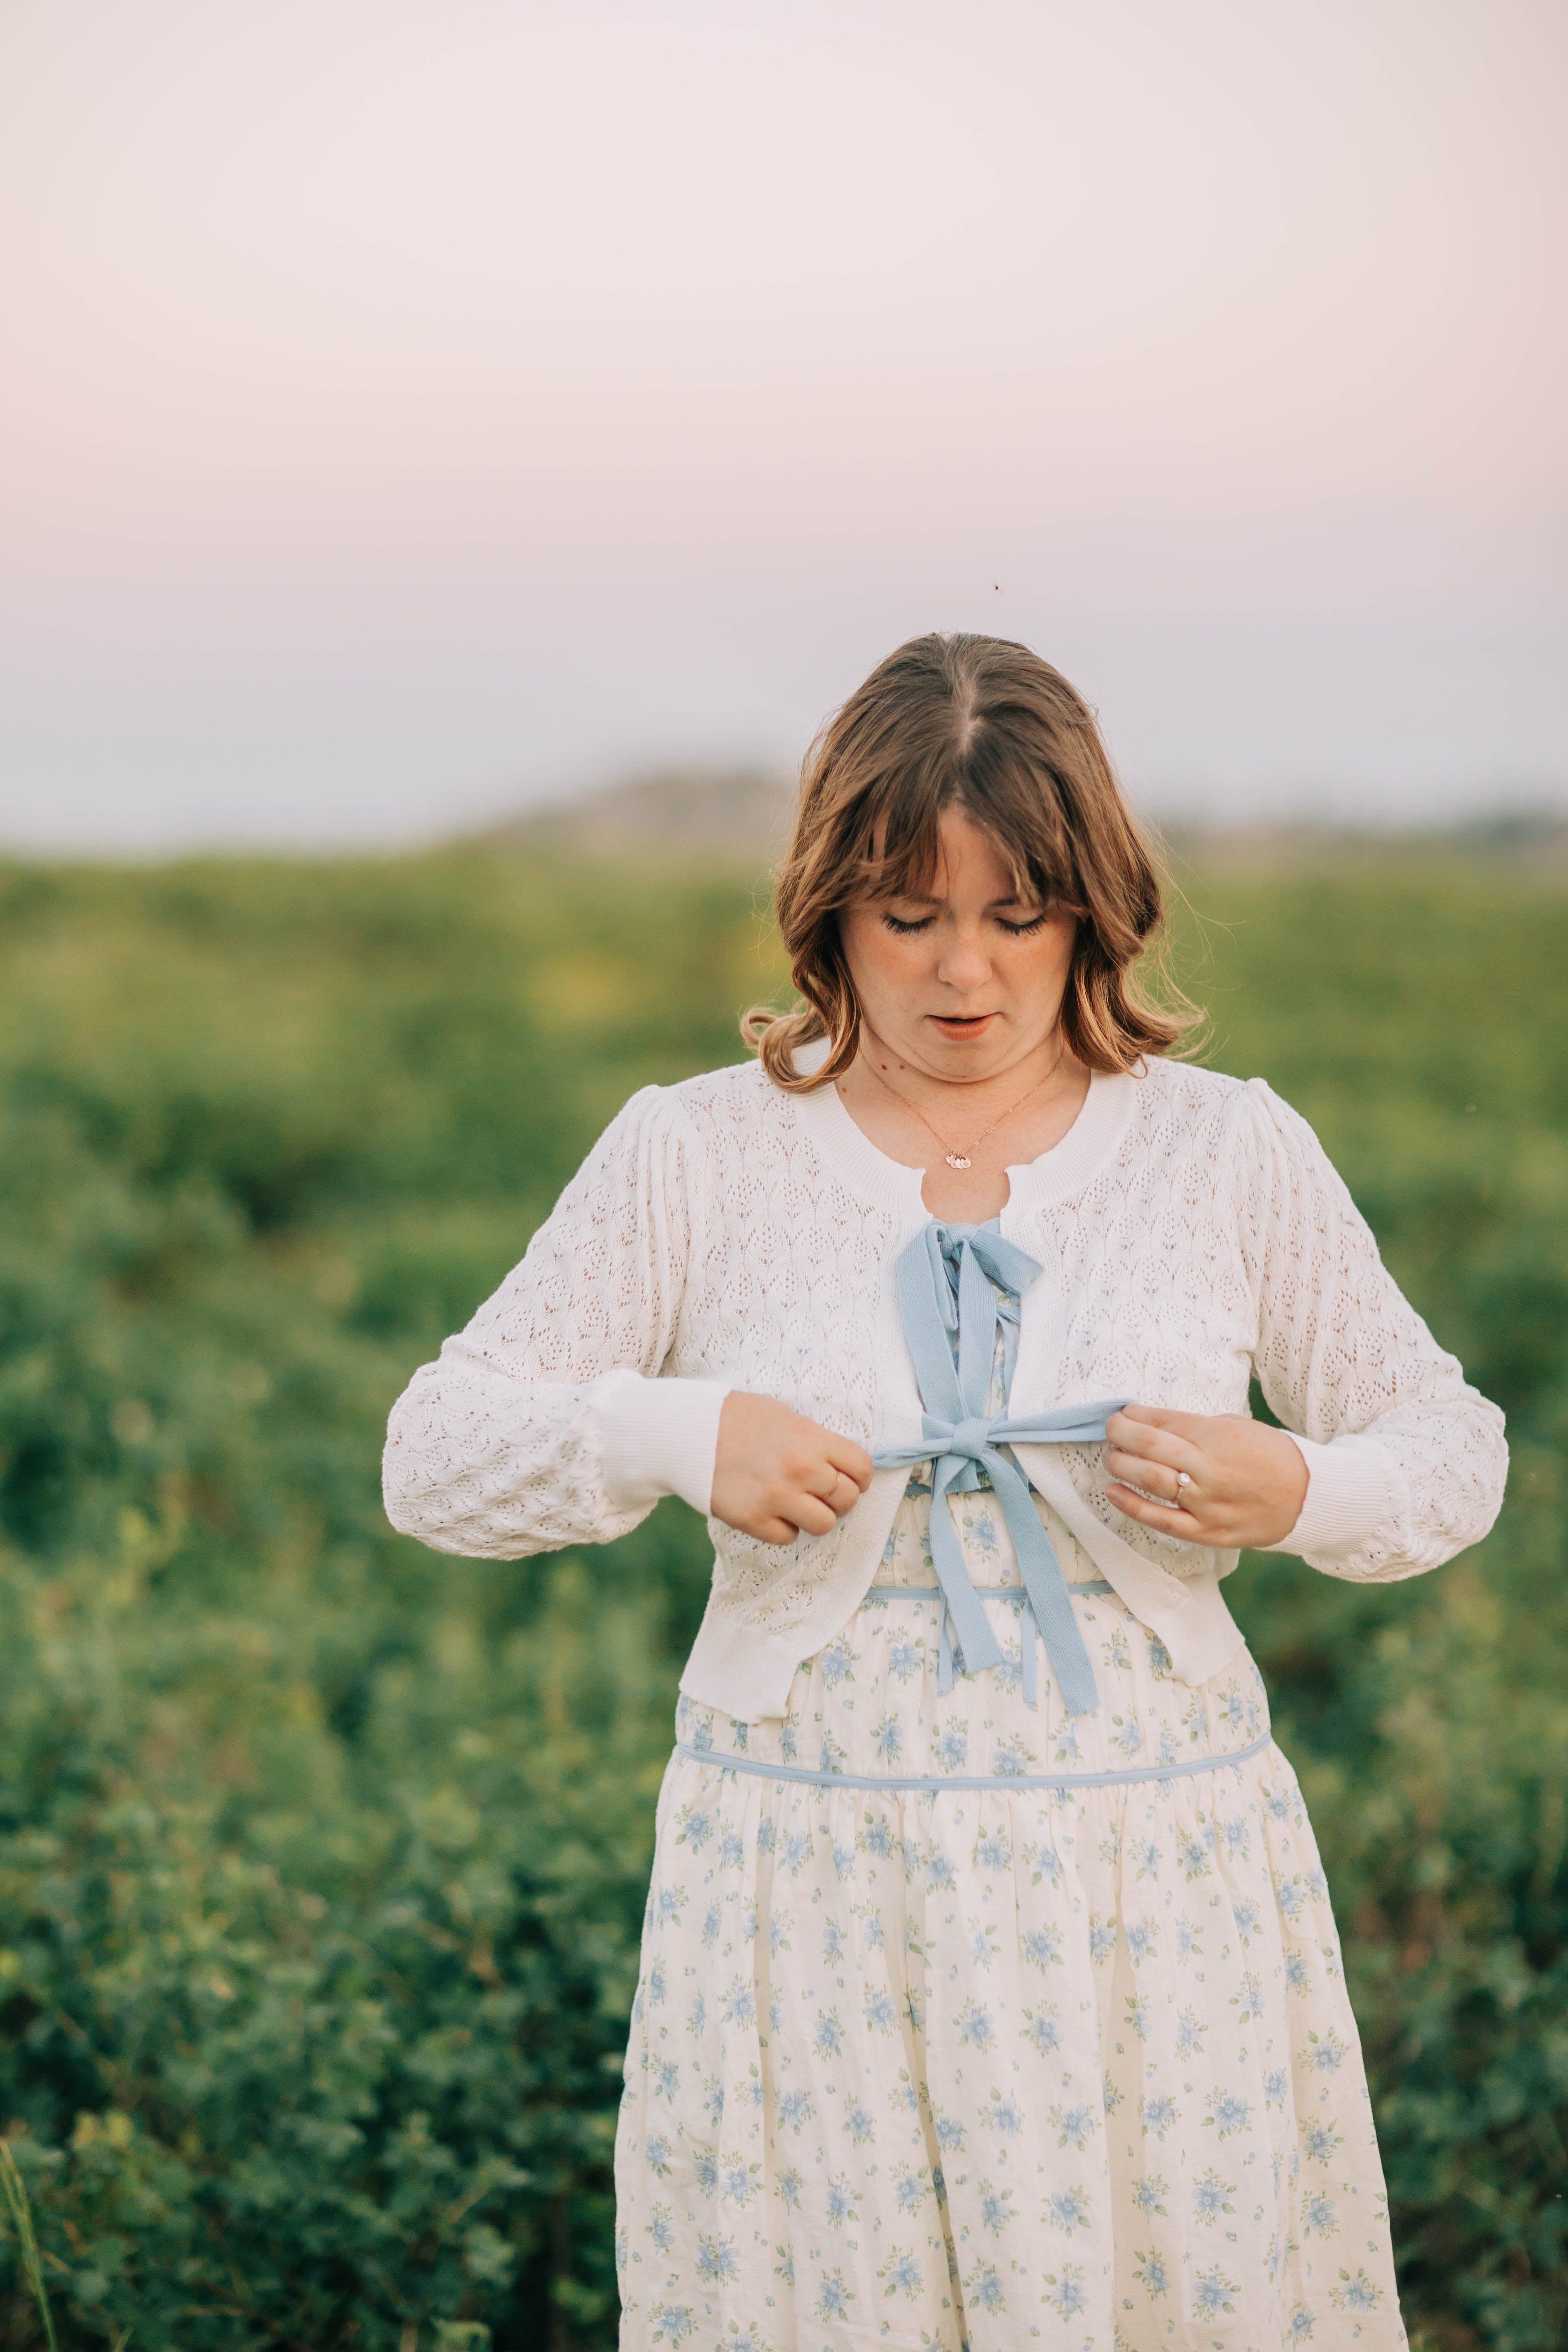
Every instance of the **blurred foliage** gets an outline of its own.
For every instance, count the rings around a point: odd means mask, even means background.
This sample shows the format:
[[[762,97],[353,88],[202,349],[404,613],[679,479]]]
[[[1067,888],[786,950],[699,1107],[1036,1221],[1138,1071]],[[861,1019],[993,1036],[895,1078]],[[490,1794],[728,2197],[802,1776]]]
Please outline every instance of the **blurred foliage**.
[[[63,2345],[155,2352],[587,2350],[615,2340],[608,2162],[621,2049],[675,1675],[704,1596],[704,1534],[678,1503],[604,1552],[511,1564],[453,1562],[392,1536],[380,1516],[376,1471],[385,1410],[409,1373],[511,1264],[595,1133],[634,1087],[738,1057],[734,1013],[781,979],[762,900],[731,877],[461,852],[374,863],[0,870],[0,2125],[29,2188]],[[1505,1519],[1488,1545],[1423,1584],[1356,1590],[1279,1559],[1247,1561],[1232,1586],[1318,1821],[1368,2047],[1414,2336],[1433,2352],[1546,2352],[1568,2339],[1563,2135],[1568,2125],[1564,1454],[1568,1441],[1568,929],[1562,893],[1521,871],[1393,859],[1188,877],[1181,964],[1213,1016],[1209,1059],[1268,1076],[1317,1124],[1422,1311],[1511,1416],[1516,1469]],[[0,2245],[0,2346],[39,2340],[15,2247]]]

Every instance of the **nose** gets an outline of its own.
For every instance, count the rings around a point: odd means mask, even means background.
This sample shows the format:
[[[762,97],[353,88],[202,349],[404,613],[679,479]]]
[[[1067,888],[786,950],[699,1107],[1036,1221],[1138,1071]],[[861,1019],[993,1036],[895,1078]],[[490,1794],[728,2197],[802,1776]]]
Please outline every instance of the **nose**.
[[[938,958],[936,977],[945,985],[961,993],[969,993],[985,985],[991,975],[991,959],[979,931],[966,927],[954,929],[943,942]]]

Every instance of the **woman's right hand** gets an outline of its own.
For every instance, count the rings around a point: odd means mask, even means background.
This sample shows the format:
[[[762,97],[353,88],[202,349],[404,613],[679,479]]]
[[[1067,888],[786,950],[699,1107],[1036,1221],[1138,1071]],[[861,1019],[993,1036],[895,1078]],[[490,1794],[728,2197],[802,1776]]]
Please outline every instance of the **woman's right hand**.
[[[712,1517],[763,1542],[788,1546],[801,1530],[816,1536],[828,1533],[869,1486],[873,1466],[868,1454],[853,1441],[834,1434],[773,1398],[732,1390],[721,1406],[710,1506]]]

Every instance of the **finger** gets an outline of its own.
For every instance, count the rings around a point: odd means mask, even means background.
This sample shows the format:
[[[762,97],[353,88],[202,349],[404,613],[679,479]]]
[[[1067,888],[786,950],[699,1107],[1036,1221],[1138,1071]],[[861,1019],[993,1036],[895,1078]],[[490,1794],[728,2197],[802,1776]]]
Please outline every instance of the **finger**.
[[[1173,1409],[1133,1403],[1121,1409],[1116,1418],[1183,1436],[1191,1441],[1200,1436],[1205,1417]]]
[[[1103,1458],[1105,1467],[1118,1479],[1169,1503],[1178,1502],[1183,1496],[1182,1474],[1166,1465],[1142,1458],[1107,1446]],[[1191,1492],[1193,1483],[1189,1475],[1186,1492]]]
[[[854,1478],[833,1467],[826,1466],[817,1474],[801,1481],[806,1491],[817,1496],[839,1517],[860,1498],[862,1489]]]
[[[1107,1496],[1120,1512],[1142,1524],[1185,1541],[1204,1542],[1207,1540],[1201,1522],[1188,1510],[1152,1502],[1128,1486],[1114,1484],[1107,1487]]]
[[[794,1525],[781,1518],[766,1517],[740,1531],[751,1534],[757,1539],[768,1544],[786,1548],[796,1541],[799,1531]]]
[[[1201,1448],[1179,1433],[1131,1419],[1131,1413],[1111,1415],[1106,1423],[1107,1441],[1126,1454],[1193,1472],[1203,1459]]]
[[[860,1498],[861,1490],[854,1480],[837,1471],[824,1472],[821,1479],[814,1479],[807,1485],[807,1491],[819,1498],[839,1517]]]
[[[829,1433],[826,1449],[827,1460],[836,1469],[853,1481],[862,1494],[868,1488],[873,1474],[873,1465],[869,1453],[854,1442]]]
[[[830,1532],[837,1524],[837,1513],[819,1496],[803,1489],[787,1500],[785,1507],[789,1517],[795,1520],[802,1532],[820,1536]]]
[[[1102,1464],[1115,1474],[1131,1477],[1133,1484],[1145,1483],[1152,1473],[1161,1486],[1184,1475],[1190,1485],[1198,1483],[1212,1467],[1195,1449],[1164,1440],[1164,1450],[1158,1454],[1108,1443],[1102,1449]]]

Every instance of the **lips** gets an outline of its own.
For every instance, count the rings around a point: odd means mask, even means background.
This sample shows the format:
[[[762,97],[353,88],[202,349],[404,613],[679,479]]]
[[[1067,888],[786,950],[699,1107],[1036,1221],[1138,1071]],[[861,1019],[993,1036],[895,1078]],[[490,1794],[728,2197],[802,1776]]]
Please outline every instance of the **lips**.
[[[981,1035],[988,1029],[994,1018],[994,1014],[982,1014],[974,1016],[930,1016],[934,1025],[945,1035],[956,1041]]]

